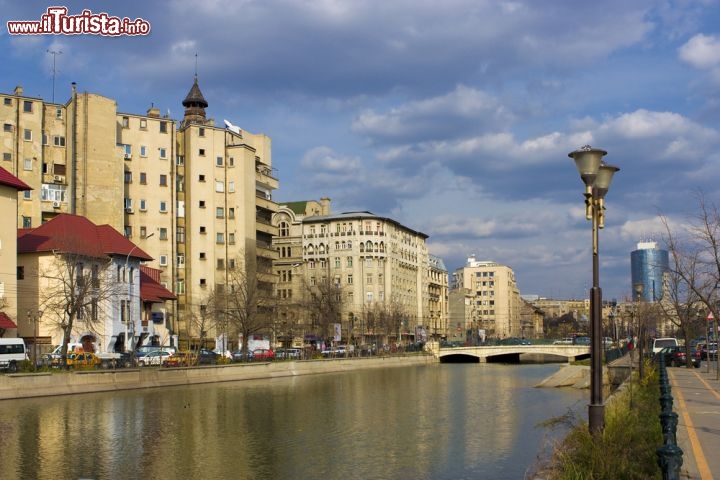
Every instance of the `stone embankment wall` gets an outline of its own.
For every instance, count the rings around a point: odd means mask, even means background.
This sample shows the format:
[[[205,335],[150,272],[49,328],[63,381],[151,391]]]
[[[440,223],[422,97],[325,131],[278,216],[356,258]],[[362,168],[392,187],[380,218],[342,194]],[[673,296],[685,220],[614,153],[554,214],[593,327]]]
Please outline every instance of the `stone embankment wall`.
[[[272,378],[340,372],[361,369],[385,368],[437,363],[437,359],[431,355],[414,355],[397,357],[380,357],[258,363],[240,363],[225,365],[178,368],[148,368],[39,373],[0,375],[0,400],[97,392],[102,392],[221,382]]]

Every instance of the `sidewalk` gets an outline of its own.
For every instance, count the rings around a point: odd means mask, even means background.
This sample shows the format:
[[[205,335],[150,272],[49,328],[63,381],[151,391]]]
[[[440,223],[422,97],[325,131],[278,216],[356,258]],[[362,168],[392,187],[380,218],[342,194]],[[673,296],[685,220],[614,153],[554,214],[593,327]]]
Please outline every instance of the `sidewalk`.
[[[698,480],[720,479],[720,381],[716,380],[715,362],[711,363],[709,371],[707,363],[703,362],[700,368],[667,368],[668,375],[672,389],[673,403],[673,410],[678,414],[677,443],[683,451],[683,461],[680,478]]]

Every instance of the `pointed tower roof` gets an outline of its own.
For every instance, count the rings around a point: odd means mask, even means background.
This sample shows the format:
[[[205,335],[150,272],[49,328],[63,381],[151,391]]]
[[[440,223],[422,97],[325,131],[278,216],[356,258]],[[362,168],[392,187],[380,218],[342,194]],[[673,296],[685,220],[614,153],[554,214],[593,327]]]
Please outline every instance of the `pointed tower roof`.
[[[184,116],[181,125],[182,128],[192,124],[198,124],[203,125],[207,123],[205,108],[208,107],[208,103],[205,99],[200,90],[198,83],[197,75],[196,74],[193,85],[182,103],[185,108]]]
[[[194,107],[207,108],[208,104],[199,88],[197,76],[195,76],[194,82],[189,92],[181,104],[186,108],[190,107]]]

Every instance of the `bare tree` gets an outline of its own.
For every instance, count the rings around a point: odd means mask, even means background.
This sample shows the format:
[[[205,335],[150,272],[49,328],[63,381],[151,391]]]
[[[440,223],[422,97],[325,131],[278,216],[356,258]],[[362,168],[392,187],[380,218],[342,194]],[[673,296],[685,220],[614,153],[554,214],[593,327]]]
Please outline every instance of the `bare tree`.
[[[697,197],[699,206],[698,212],[687,226],[672,228],[667,218],[662,217],[665,233],[665,243],[672,259],[670,289],[676,288],[675,300],[684,305],[682,310],[673,314],[677,323],[685,322],[690,324],[699,312],[699,304],[705,307],[717,320],[718,316],[720,287],[720,214],[715,203],[707,202],[701,192]]]
[[[44,320],[62,330],[63,334],[62,348],[63,364],[67,355],[67,348],[74,330],[79,329],[97,333],[100,326],[104,326],[106,321],[104,307],[119,294],[118,283],[112,281],[110,267],[112,258],[106,257],[97,258],[73,252],[74,248],[64,252],[55,250],[53,263],[46,271],[40,272],[40,278],[46,286],[42,291],[40,302]],[[123,315],[129,315],[129,305],[124,304]]]
[[[248,346],[248,340],[252,335],[268,331],[271,326],[271,317],[268,313],[273,307],[273,301],[259,289],[256,275],[243,269],[233,269],[228,271],[227,283],[220,288],[216,287],[208,299],[208,313],[215,318],[215,327],[219,332],[235,338],[242,335],[242,344],[240,348],[243,352],[247,352]]]
[[[303,305],[308,314],[313,319],[313,324],[318,330],[320,335],[324,337],[330,334],[330,325],[341,322],[341,314],[343,306],[341,286],[328,277],[324,277],[312,285],[304,284],[308,294],[307,294]]]

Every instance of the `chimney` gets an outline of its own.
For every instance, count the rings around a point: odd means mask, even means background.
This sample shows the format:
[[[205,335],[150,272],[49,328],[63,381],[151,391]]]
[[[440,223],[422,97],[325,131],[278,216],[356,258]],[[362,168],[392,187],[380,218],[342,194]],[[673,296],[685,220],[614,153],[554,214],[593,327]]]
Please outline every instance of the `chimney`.
[[[327,197],[321,197],[320,202],[322,210],[321,214],[324,216],[330,215],[330,205],[331,199]]]
[[[20,85],[19,85],[15,87],[14,91],[14,95],[18,96],[22,96],[23,94],[23,87]]]

